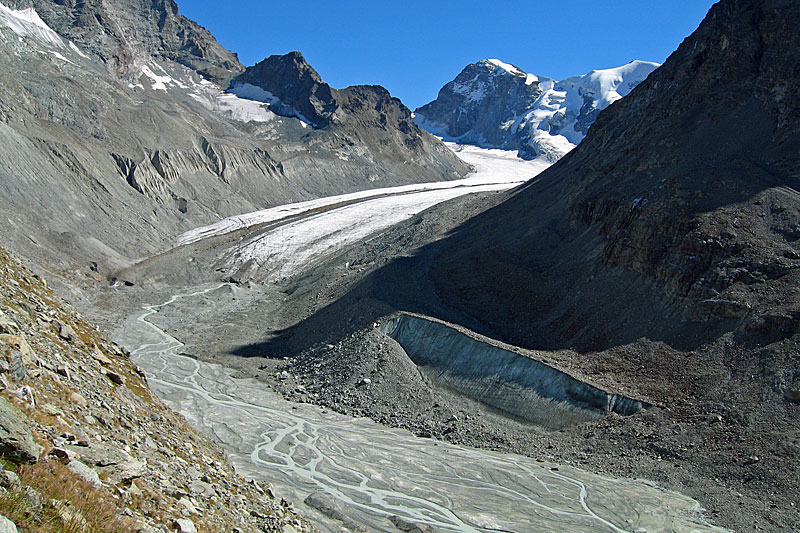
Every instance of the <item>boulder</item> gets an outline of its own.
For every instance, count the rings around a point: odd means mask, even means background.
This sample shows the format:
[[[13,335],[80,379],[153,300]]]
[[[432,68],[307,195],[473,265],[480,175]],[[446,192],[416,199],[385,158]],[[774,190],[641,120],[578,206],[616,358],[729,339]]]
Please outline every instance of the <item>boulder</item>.
[[[171,528],[176,531],[183,533],[197,533],[197,529],[191,520],[187,519],[174,519],[171,524]]]
[[[71,470],[83,478],[87,482],[92,485],[96,489],[102,488],[102,482],[99,477],[99,475],[95,471],[85,464],[77,460],[73,460],[66,466]]]
[[[0,455],[4,458],[17,464],[24,463],[32,464],[37,462],[41,448],[34,440],[31,432],[25,421],[25,415],[5,399],[0,398]]]
[[[0,533],[17,533],[18,530],[14,522],[13,522],[4,516],[0,514]]]

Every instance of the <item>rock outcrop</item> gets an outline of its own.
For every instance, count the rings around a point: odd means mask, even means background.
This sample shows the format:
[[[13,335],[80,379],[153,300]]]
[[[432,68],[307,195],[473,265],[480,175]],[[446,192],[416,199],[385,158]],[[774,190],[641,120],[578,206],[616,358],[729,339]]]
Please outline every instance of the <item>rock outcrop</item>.
[[[175,62],[199,73],[208,79],[224,82],[244,69],[237,56],[220,45],[207,29],[179,14],[177,4],[172,0],[143,1],[139,0],[116,0],[112,2],[97,0],[81,1],[71,0],[56,2],[49,0],[5,0],[5,5],[15,9],[34,8],[43,21],[59,34],[75,43],[81,50],[98,59],[114,74],[123,77],[138,76],[137,66],[153,58]]]

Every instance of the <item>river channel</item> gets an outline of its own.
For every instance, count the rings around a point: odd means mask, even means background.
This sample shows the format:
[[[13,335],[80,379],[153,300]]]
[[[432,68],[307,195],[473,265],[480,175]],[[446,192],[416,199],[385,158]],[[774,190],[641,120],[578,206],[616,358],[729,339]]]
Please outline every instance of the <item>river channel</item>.
[[[219,284],[174,296],[162,304],[149,306],[126,320],[115,333],[115,340],[131,350],[135,362],[146,371],[150,385],[159,396],[197,428],[218,440],[226,448],[239,472],[246,477],[268,482],[325,531],[342,531],[342,523],[302,504],[310,493],[324,493],[334,500],[345,517],[371,531],[397,531],[393,518],[443,531],[577,531],[586,532],[655,531],[722,531],[701,520],[697,502],[680,494],[658,488],[649,481],[614,479],[522,456],[460,447],[376,424],[368,419],[347,417],[311,405],[290,403],[258,381],[233,378],[229,369],[178,354],[183,345],[147,319],[178,300],[190,300],[216,289]]]

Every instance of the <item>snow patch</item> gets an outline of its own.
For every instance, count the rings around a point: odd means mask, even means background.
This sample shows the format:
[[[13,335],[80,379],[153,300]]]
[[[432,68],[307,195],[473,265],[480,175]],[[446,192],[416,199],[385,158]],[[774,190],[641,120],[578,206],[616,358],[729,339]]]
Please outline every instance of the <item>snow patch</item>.
[[[156,64],[152,64],[153,68],[157,69],[164,73],[164,75],[158,75],[151,69],[149,65],[141,65],[139,68],[142,74],[151,80],[151,89],[156,90],[167,91],[167,85],[174,85],[181,88],[185,88],[186,86],[177,80],[167,74],[163,68]]]
[[[75,63],[71,61],[58,52],[56,51],[52,51],[52,50],[48,52],[57,58],[65,62],[75,65]]]
[[[256,122],[260,123],[269,122],[275,119],[277,115],[270,111],[265,104],[259,101],[241,98],[235,94],[226,93],[210,82],[195,84],[196,90],[189,95],[208,109],[240,122]]]
[[[60,48],[66,48],[64,40],[44,22],[33,8],[27,8],[20,10],[13,10],[0,3],[0,27],[6,27],[10,29],[19,36],[33,39],[48,46],[54,46]]]
[[[522,75],[526,74],[513,65],[504,62],[497,59],[489,59],[485,60],[492,64],[503,69],[504,70],[512,74],[518,75]]]
[[[85,59],[89,59],[89,56],[88,56],[83,52],[71,41],[69,41],[69,47],[77,54]]]
[[[227,92],[237,96],[238,98],[260,102],[266,104],[271,107],[276,105],[280,115],[287,116],[291,116],[299,120],[303,128],[312,127],[312,122],[302,115],[298,110],[287,105],[282,102],[270,92],[260,87],[247,83],[240,83],[229,88]]]

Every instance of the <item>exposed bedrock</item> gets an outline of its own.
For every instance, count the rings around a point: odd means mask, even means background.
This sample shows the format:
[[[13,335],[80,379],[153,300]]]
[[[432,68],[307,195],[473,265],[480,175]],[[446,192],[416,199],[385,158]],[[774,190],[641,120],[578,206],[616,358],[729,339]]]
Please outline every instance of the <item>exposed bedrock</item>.
[[[481,340],[442,322],[402,312],[383,325],[382,330],[400,344],[410,358],[433,380],[496,408],[549,428],[558,429],[569,424],[597,419],[611,412],[623,415],[632,415],[647,405],[641,401],[604,391],[530,357]]]

